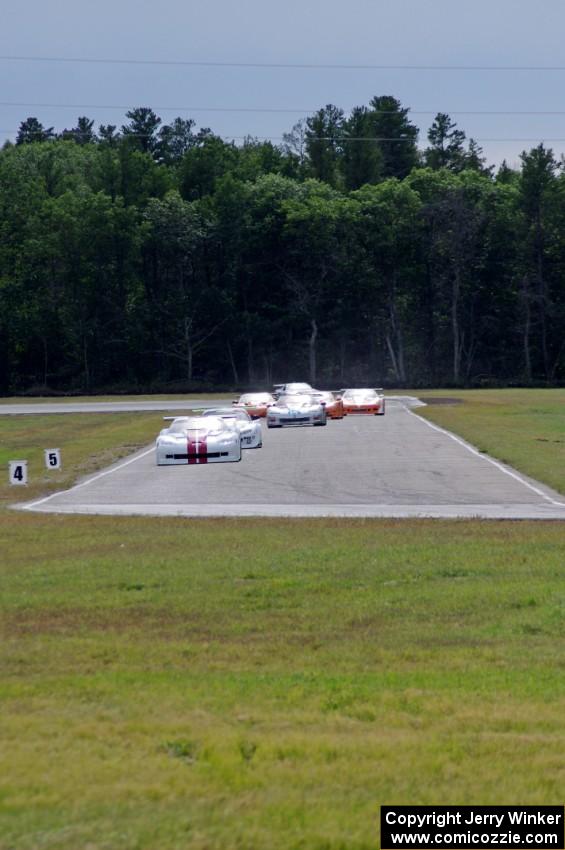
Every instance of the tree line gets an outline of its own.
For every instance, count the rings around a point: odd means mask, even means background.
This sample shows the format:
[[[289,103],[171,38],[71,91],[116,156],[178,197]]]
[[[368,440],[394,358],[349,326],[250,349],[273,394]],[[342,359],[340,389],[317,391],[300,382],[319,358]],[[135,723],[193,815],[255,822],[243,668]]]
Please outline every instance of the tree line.
[[[334,387],[349,384],[488,386],[513,383],[551,385],[565,380],[565,172],[553,152],[542,144],[522,153],[519,169],[487,167],[482,151],[446,114],[438,113],[429,131],[427,148],[418,149],[418,130],[399,101],[386,95],[346,114],[331,104],[296,124],[279,145],[249,137],[239,146],[181,117],[166,126],[150,108],[132,109],[121,129],[80,117],[75,127],[56,134],[33,117],[22,121],[15,144],[6,143],[0,152],[0,392],[77,391],[265,386],[277,380],[309,378],[315,384]]]

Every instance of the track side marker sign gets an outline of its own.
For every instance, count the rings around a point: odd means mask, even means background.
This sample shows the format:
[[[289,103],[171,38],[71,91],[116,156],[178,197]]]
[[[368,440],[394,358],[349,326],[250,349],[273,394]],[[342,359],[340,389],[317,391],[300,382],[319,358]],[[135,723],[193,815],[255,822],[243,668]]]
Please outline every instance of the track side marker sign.
[[[55,470],[59,470],[62,466],[61,461],[61,456],[60,449],[56,448],[54,449],[45,449],[44,451],[45,465],[47,469]]]
[[[9,461],[9,483],[16,486],[23,485],[27,485],[28,481],[28,464],[27,460],[15,460],[13,461]]]

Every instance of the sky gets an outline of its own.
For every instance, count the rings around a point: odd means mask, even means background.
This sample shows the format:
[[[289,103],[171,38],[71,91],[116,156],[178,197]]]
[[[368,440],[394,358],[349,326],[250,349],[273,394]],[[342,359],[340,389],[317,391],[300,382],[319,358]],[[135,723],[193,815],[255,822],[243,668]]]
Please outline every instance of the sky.
[[[0,143],[15,138],[20,123],[30,115],[57,132],[75,126],[79,115],[87,115],[98,124],[127,124],[126,110],[140,106],[152,107],[166,124],[179,115],[228,139],[238,140],[249,135],[278,141],[300,119],[331,102],[348,113],[354,106],[367,105],[374,95],[392,95],[410,110],[411,119],[420,129],[420,147],[426,147],[428,130],[437,112],[445,112],[482,147],[489,164],[518,166],[520,152],[543,142],[559,156],[565,152],[565,2],[561,0],[475,0],[474,4],[445,0],[261,0],[169,0],[161,5],[153,0],[28,0],[21,4],[3,2],[0,41]],[[302,65],[381,66],[361,68],[296,67]],[[450,66],[451,70],[430,70],[430,66]],[[564,70],[532,70],[558,66]],[[295,67],[262,67],[269,64]]]

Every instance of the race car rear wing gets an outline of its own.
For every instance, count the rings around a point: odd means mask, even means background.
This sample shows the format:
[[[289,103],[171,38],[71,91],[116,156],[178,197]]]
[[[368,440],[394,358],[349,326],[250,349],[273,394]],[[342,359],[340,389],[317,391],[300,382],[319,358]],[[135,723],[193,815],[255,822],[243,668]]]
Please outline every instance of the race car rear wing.
[[[208,410],[215,410],[215,408],[209,406],[205,407],[203,406],[201,407],[192,407],[190,411],[201,413]],[[234,408],[233,412],[237,412],[237,410],[245,411],[245,407],[242,405],[236,406],[235,402],[231,404]],[[225,412],[222,414],[218,413],[214,413],[213,415],[222,416],[228,416],[229,414],[227,408],[224,407]]]
[[[329,392],[333,392],[335,394],[343,394],[346,390],[347,389],[357,389],[353,387],[349,387],[351,388],[344,388],[332,390],[328,390]],[[378,392],[384,392],[384,389],[381,387],[374,387],[370,389],[373,389]],[[361,388],[364,389],[366,388]]]

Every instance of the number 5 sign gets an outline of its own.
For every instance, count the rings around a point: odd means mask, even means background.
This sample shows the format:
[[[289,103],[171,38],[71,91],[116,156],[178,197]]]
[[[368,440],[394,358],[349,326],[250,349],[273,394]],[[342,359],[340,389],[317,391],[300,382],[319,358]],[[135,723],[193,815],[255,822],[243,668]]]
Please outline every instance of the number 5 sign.
[[[61,469],[61,462],[60,449],[56,449],[48,449],[44,450],[45,464],[48,469]]]
[[[9,461],[9,481],[11,485],[26,485],[28,477],[27,462],[26,460],[17,460],[13,461]]]

